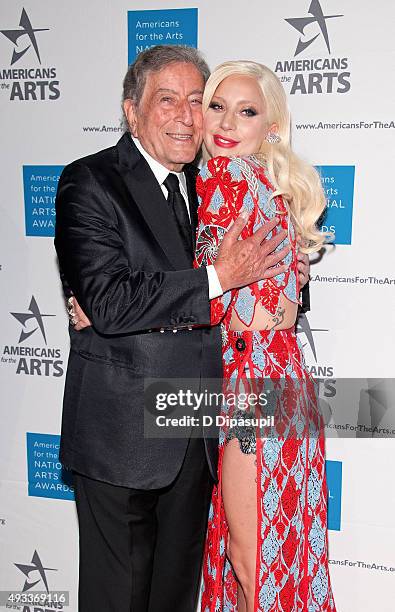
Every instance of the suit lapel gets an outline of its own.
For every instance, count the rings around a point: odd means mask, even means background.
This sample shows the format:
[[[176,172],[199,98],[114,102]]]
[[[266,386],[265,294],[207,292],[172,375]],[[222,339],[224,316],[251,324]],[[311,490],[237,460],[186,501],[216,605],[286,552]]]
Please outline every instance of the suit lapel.
[[[197,210],[198,208],[198,200],[196,190],[196,179],[198,174],[198,170],[195,166],[187,164],[184,168],[184,172],[186,179],[188,198],[191,221],[191,227],[193,242],[193,248],[195,251],[196,243],[196,234],[198,218]]]
[[[189,269],[191,265],[184,251],[175,222],[167,207],[167,202],[159,185],[147,162],[134,145],[129,134],[124,134],[117,146],[119,155],[119,171],[133,200],[137,206],[169,261],[175,269]]]

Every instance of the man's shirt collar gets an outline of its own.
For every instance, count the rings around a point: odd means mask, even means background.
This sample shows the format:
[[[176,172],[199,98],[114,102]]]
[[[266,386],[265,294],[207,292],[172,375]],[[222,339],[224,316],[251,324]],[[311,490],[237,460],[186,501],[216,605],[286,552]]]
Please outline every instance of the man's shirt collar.
[[[139,140],[139,139],[132,136],[132,140],[139,151],[145,159],[149,165],[159,184],[162,186],[167,177],[170,171],[172,172],[178,177],[181,184],[186,192],[186,181],[185,176],[183,172],[177,172],[171,171],[167,168],[161,164],[155,159],[144,149]]]

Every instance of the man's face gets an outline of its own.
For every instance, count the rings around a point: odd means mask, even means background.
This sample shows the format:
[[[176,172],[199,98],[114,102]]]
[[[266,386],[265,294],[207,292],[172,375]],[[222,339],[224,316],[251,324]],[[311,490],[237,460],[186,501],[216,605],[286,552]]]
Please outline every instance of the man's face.
[[[178,172],[182,170],[183,165],[194,160],[202,142],[202,111],[201,107],[204,84],[203,78],[199,71],[191,63],[173,63],[156,72],[148,74],[142,98],[137,108],[131,100],[125,100],[124,109],[128,120],[132,135],[139,139],[144,149],[155,159],[169,170]]]

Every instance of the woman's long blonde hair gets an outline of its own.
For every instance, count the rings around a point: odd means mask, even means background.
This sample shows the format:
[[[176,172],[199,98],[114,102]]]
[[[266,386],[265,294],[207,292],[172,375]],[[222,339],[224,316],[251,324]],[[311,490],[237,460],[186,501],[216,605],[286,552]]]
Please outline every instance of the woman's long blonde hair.
[[[317,251],[321,248],[325,241],[326,235],[318,230],[316,224],[326,206],[326,200],[319,175],[313,167],[302,160],[292,151],[290,139],[290,117],[284,89],[276,75],[267,67],[256,62],[239,60],[226,62],[218,66],[211,75],[206,84],[203,99],[203,113],[205,113],[218,86],[227,76],[240,75],[249,76],[256,79],[262,91],[266,109],[268,125],[276,124],[281,141],[275,144],[270,144],[265,140],[262,144],[260,150],[256,152],[264,157],[271,180],[275,188],[272,198],[280,194],[288,204],[289,208],[296,230],[301,236],[304,246],[302,250],[307,253]]]

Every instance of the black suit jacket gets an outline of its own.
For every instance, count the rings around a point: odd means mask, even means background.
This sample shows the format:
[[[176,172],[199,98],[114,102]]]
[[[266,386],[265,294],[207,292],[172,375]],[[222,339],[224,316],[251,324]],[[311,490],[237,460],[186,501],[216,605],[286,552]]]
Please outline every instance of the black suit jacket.
[[[92,322],[92,326],[77,333],[70,327],[71,347],[65,385],[60,456],[64,465],[90,477],[118,485],[144,489],[159,488],[171,483],[180,469],[188,439],[144,439],[144,378],[149,377],[170,377],[193,378],[196,390],[204,377],[221,378],[222,370],[219,327],[209,327],[210,317],[207,274],[204,268],[193,270],[185,254],[173,219],[159,185],[147,163],[135,146],[129,134],[125,134],[116,146],[74,162],[65,168],[60,179],[56,201],[56,231],[55,244],[61,269],[73,293]],[[196,224],[197,201],[195,188],[196,168],[188,166],[184,169],[187,181],[192,222]],[[212,475],[216,477],[217,439],[205,439],[208,460]]]

